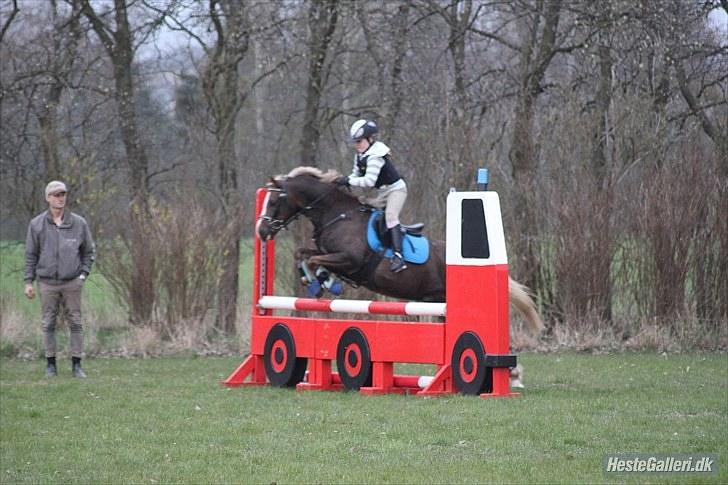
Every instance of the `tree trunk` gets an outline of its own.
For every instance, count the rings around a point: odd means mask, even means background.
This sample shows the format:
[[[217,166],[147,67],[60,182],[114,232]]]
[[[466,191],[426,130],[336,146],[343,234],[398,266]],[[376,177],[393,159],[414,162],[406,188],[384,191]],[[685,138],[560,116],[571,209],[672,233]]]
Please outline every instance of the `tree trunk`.
[[[403,67],[406,57],[408,46],[407,40],[409,29],[409,21],[410,5],[406,1],[397,7],[397,13],[394,20],[396,39],[394,45],[395,52],[392,64],[391,85],[391,92],[392,100],[386,112],[385,121],[385,125],[391,139],[396,138],[397,126],[397,121],[402,105],[405,96],[403,90]]]
[[[308,56],[309,60],[309,69],[302,131],[300,145],[300,151],[301,165],[316,165],[316,157],[322,129],[322,121],[319,111],[325,82],[326,60],[329,46],[338,21],[338,10],[339,6],[337,0],[311,0],[308,18],[308,23],[310,34],[310,39]]]
[[[221,210],[225,218],[233,222],[225,231],[220,242],[223,248],[220,274],[217,287],[217,310],[216,327],[224,334],[230,335],[235,334],[239,286],[240,240],[242,227],[238,208],[241,204],[238,191],[238,163],[235,143],[238,135],[236,119],[248,92],[240,93],[240,77],[238,71],[240,63],[245,57],[249,48],[249,28],[245,2],[219,2],[211,0],[209,4],[209,15],[216,32],[215,47],[208,50],[209,60],[204,73],[203,88],[213,119],[217,146],[218,186],[221,196]]]
[[[613,196],[611,192],[613,188],[609,182],[608,160],[607,153],[610,135],[609,113],[611,102],[612,78],[612,64],[610,47],[606,43],[609,36],[607,32],[598,48],[600,75],[596,96],[596,113],[597,121],[595,125],[594,140],[592,150],[592,165],[594,189],[596,193],[593,199],[594,210],[602,212],[603,216],[595,219],[607,225],[611,224],[611,212]],[[612,312],[611,261],[612,262],[615,233],[609,226],[603,232],[605,240],[600,244],[591,245],[595,250],[590,259],[595,263],[591,265],[592,277],[595,286],[587,291],[586,295],[593,295],[594,301],[590,303],[593,308],[600,312],[602,320],[606,322],[612,322]],[[602,11],[603,24],[606,30],[611,23],[609,6],[605,5]],[[600,233],[599,228],[592,228],[591,234],[595,235]]]
[[[542,89],[541,85],[547,68],[555,52],[554,49],[559,20],[561,0],[547,1],[545,13],[538,12],[534,14],[533,24],[529,26],[531,34],[529,42],[522,50],[520,74],[521,84],[514,114],[513,132],[510,157],[515,185],[514,200],[514,212],[516,217],[518,236],[515,240],[516,269],[519,279],[531,288],[538,289],[540,271],[538,237],[538,220],[534,194],[536,190],[535,181],[538,163],[534,151],[534,104]],[[544,19],[543,31],[539,37],[539,27],[542,14]]]
[[[533,99],[531,95],[525,94],[519,99],[514,118],[513,139],[510,155],[515,188],[513,199],[513,208],[516,219],[517,235],[514,246],[515,266],[519,279],[530,288],[537,288],[539,271],[538,251],[536,241],[538,234],[538,228],[534,196],[535,186],[534,182],[537,165],[534,155],[533,142]]]
[[[461,0],[453,5],[452,12],[447,15],[447,21],[450,29],[448,42],[448,46],[453,64],[454,90],[454,101],[452,105],[452,117],[449,122],[448,130],[448,159],[453,162],[449,168],[451,172],[448,185],[452,187],[460,187],[467,188],[473,185],[474,178],[472,162],[475,157],[473,150],[473,144],[463,141],[470,139],[469,121],[466,115],[467,106],[466,71],[466,53],[467,49],[466,36],[471,23],[472,5],[472,0]]]
[[[131,321],[135,324],[142,324],[149,321],[153,310],[155,262],[151,253],[147,250],[149,207],[148,158],[138,128],[134,104],[133,55],[132,34],[128,19],[126,2],[122,0],[115,0],[115,30],[104,24],[96,14],[88,0],[83,0],[83,13],[88,18],[107,51],[112,62],[115,87],[115,99],[118,111],[121,136],[125,149],[129,184],[131,193],[130,216],[132,271],[130,290]]]
[[[59,150],[59,137],[57,131],[56,119],[58,106],[62,91],[62,85],[57,79],[52,85],[45,100],[45,105],[38,117],[38,121],[40,130],[40,142],[42,151],[46,164],[46,176],[47,180],[55,180],[62,179],[64,175],[61,166]]]
[[[57,116],[59,104],[70,75],[74,67],[78,49],[78,42],[81,36],[78,14],[79,6],[77,2],[72,3],[72,10],[69,18],[58,18],[59,14],[56,2],[51,2],[54,30],[52,55],[53,59],[49,74],[49,87],[42,106],[38,115],[41,148],[46,165],[46,180],[66,179],[68,175],[61,166],[60,141]]]
[[[235,113],[229,113],[218,143],[218,152],[220,167],[220,188],[223,195],[223,209],[227,218],[234,218],[230,233],[225,234],[225,239],[222,243],[224,248],[222,262],[222,271],[218,286],[218,310],[217,327],[224,333],[230,335],[235,334],[235,327],[239,287],[240,243],[241,222],[236,208],[239,204],[237,174],[237,161],[235,151]],[[230,94],[235,93],[237,88],[237,70],[233,80],[232,76],[225,85],[225,90]]]

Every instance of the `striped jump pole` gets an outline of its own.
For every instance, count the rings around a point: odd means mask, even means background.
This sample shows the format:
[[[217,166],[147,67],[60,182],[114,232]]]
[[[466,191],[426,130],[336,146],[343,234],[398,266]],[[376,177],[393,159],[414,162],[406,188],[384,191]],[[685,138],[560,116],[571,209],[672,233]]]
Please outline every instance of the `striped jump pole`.
[[[419,316],[446,316],[446,303],[410,302],[389,302],[366,300],[354,300],[340,299],[334,300],[301,298],[280,296],[262,296],[258,302],[258,308],[276,310],[293,310],[300,311],[353,313]]]

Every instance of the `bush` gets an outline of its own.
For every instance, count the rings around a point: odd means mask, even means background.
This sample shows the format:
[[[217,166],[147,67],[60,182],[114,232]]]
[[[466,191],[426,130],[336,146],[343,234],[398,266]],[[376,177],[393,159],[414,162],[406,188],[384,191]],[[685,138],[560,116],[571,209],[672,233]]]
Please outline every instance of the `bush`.
[[[139,264],[145,267],[145,276],[151,280],[144,286],[151,288],[151,294],[142,296],[149,299],[152,311],[149,321],[131,322],[137,326],[151,327],[165,339],[171,339],[180,331],[183,322],[193,322],[205,328],[198,330],[201,335],[211,334],[214,326],[218,283],[224,269],[226,247],[221,243],[239,232],[239,219],[236,215],[213,210],[206,207],[196,198],[185,195],[163,203],[158,201],[151,204],[143,223],[144,245],[142,259],[130,257],[132,242],[128,231],[119,230],[120,237],[99,244],[99,269],[111,283],[119,300],[127,310],[133,307],[135,271]]]

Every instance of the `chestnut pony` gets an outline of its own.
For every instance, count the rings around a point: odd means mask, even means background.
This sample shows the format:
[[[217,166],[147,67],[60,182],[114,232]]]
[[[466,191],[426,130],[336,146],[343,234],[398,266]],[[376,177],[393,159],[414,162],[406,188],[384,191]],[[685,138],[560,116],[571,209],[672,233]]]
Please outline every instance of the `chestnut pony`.
[[[445,241],[429,239],[429,259],[424,264],[409,264],[405,271],[396,274],[390,271],[389,262],[370,248],[366,240],[366,229],[371,213],[371,208],[361,204],[357,198],[333,183],[340,174],[334,171],[323,172],[315,167],[298,167],[285,176],[273,177],[267,186],[269,192],[257,225],[257,231],[262,240],[271,239],[282,229],[301,216],[308,218],[314,227],[313,239],[316,249],[302,248],[297,250],[296,258],[305,259],[312,269],[323,266],[348,282],[365,287],[377,293],[404,300],[444,302],[446,284]],[[510,301],[524,317],[532,332],[536,333],[543,329],[543,324],[532,300],[522,285],[509,278],[509,291]]]

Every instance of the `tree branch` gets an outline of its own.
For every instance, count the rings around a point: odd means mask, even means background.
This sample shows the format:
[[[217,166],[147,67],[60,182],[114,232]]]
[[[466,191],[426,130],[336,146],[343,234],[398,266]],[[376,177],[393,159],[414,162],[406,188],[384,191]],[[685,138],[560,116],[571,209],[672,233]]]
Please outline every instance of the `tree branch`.
[[[20,12],[17,2],[17,0],[12,0],[13,4],[13,9],[5,22],[2,27],[0,31],[0,44],[1,44],[6,33],[10,25],[14,19],[16,15]]]
[[[675,65],[675,70],[678,83],[681,94],[691,110],[699,120],[706,134],[720,147],[725,146],[726,142],[721,134],[719,129],[710,119],[707,115],[704,108],[700,106],[699,102],[690,89],[683,65],[678,62]]]
[[[105,24],[98,16],[89,2],[89,0],[81,0],[81,10],[84,15],[91,22],[91,26],[100,38],[110,57],[114,58],[114,41],[112,37],[109,33]]]

